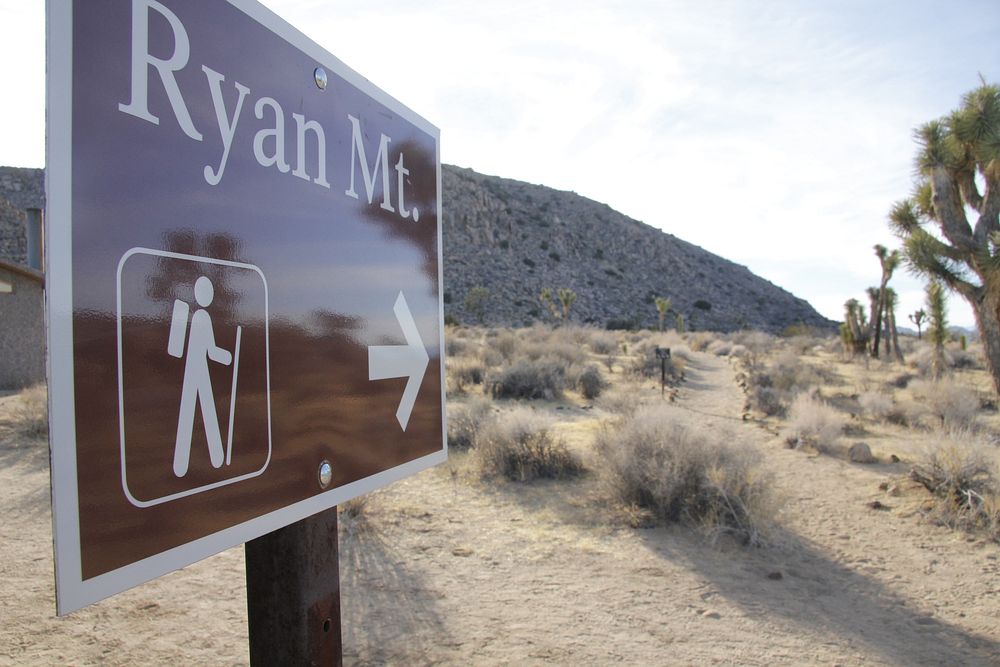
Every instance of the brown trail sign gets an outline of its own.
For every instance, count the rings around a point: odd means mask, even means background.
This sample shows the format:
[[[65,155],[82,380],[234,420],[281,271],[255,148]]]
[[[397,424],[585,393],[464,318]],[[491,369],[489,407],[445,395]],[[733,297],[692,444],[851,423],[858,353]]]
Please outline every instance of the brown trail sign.
[[[48,295],[53,503],[59,613],[65,613],[240,543],[252,540],[446,459],[444,430],[439,131],[252,0],[110,0],[100,3],[48,0]]]

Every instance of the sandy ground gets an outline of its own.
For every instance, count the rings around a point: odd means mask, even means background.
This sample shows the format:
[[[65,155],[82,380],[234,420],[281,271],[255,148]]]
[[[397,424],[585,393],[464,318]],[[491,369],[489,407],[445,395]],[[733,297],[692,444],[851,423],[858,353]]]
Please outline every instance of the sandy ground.
[[[680,417],[758,450],[784,502],[767,546],[749,549],[727,543],[712,544],[685,527],[631,529],[614,520],[595,478],[524,484],[481,482],[461,457],[372,495],[361,521],[343,521],[340,547],[345,664],[925,665],[1000,665],[1000,546],[930,524],[916,513],[921,498],[914,489],[894,495],[878,487],[906,474],[905,463],[862,465],[785,448],[775,430],[739,420],[744,400],[727,359],[694,352],[674,408]],[[243,664],[247,663],[243,549],[231,550],[61,619],[55,618],[46,447],[3,432],[5,416],[16,396],[0,398],[0,665]],[[583,450],[603,414],[570,404],[561,411],[560,431],[572,447]],[[894,446],[892,438],[875,434],[876,454]],[[871,500],[879,500],[887,509],[869,509]]]

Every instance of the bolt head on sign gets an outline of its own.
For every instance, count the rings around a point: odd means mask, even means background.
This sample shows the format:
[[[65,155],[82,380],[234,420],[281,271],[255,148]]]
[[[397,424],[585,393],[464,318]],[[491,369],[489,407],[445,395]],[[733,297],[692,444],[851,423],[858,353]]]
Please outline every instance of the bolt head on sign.
[[[97,7],[81,0],[48,0],[47,301],[49,328],[53,508],[59,613],[65,613],[308,516],[445,460],[439,131],[253,0],[106,0]]]

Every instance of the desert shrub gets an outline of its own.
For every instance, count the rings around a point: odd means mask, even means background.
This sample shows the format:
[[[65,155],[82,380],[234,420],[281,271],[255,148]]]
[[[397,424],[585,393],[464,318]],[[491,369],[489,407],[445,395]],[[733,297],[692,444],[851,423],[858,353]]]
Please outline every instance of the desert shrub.
[[[513,332],[508,331],[504,331],[493,340],[491,344],[507,363],[513,359],[517,344],[517,339]]]
[[[338,528],[341,533],[348,536],[352,536],[365,533],[371,530],[372,526],[370,522],[370,499],[373,494],[365,494],[340,503],[336,507],[338,515]]]
[[[921,377],[927,377],[931,375],[931,368],[934,352],[933,346],[924,343],[919,345],[907,358],[907,364],[912,368],[916,369]],[[949,367],[947,356],[947,349],[945,352],[945,367]]]
[[[798,354],[790,350],[785,350],[778,355],[769,367],[772,379],[772,386],[780,390],[795,394],[807,390],[812,387],[821,385],[830,380],[829,376],[813,365],[803,362]]]
[[[750,356],[743,359],[747,380],[746,384],[750,407],[766,415],[784,416],[797,396],[827,382],[829,377],[812,365],[804,362],[791,350],[782,351],[771,363],[765,363],[760,356]]]
[[[970,351],[958,349],[960,350],[950,350],[950,355],[951,367],[955,369],[979,369],[983,367],[979,357]]]
[[[618,350],[618,342],[615,336],[612,334],[595,330],[590,336],[588,344],[592,352],[599,355],[615,355]]]
[[[660,522],[684,521],[700,526],[713,534],[730,533],[745,543],[758,544],[761,540],[761,528],[768,516],[771,495],[769,478],[757,468],[753,451],[749,448],[732,446],[729,438],[705,431],[695,431],[680,423],[668,407],[651,406],[640,409],[611,428],[606,428],[597,436],[596,447],[607,488],[614,501],[625,507],[639,508]]]
[[[789,410],[788,421],[784,433],[787,442],[793,443],[797,446],[808,445],[820,452],[829,452],[834,446],[843,432],[847,419],[844,415],[821,400],[808,393],[801,393],[794,399]]]
[[[494,419],[493,408],[490,402],[484,398],[471,400],[467,405],[460,405],[449,409],[448,422],[448,445],[450,449],[462,450],[474,447],[480,432]]]
[[[476,448],[481,472],[484,477],[503,477],[515,481],[527,481],[539,478],[562,478],[575,476],[584,471],[581,462],[551,430],[551,420],[526,408],[521,408],[503,415],[484,428],[477,439]]]
[[[911,380],[913,380],[914,376],[908,373],[904,373],[893,376],[888,382],[889,386],[896,388],[903,389],[907,388]]]
[[[734,344],[739,345],[746,349],[746,354],[751,357],[759,357],[764,355],[776,346],[776,340],[774,336],[760,331],[740,331],[732,334],[732,340]]]
[[[481,347],[479,353],[479,358],[487,368],[493,368],[505,365],[504,357],[497,351],[495,347],[491,345],[486,345]]]
[[[858,399],[859,404],[864,414],[869,417],[876,420],[882,420],[888,418],[893,411],[894,405],[891,396],[878,392],[869,391],[861,394]]]
[[[637,393],[634,388],[624,386],[603,392],[596,402],[599,407],[607,412],[623,417],[631,415],[643,405],[643,400],[649,395],[642,393]]]
[[[463,358],[449,360],[446,365],[446,376],[448,393],[458,395],[464,394],[470,385],[479,385],[483,383],[486,375],[486,368],[482,362],[477,359]]]
[[[567,364],[552,358],[532,360],[520,360],[510,367],[499,371],[489,377],[485,388],[494,398],[537,399],[551,400],[560,397],[567,384]]]
[[[17,396],[17,400],[11,411],[11,427],[13,432],[21,436],[34,439],[47,437],[48,431],[47,386],[43,383],[34,385],[25,389]]]
[[[451,335],[451,332],[447,332],[445,343],[445,353],[447,357],[457,357],[465,355],[469,348],[469,343],[467,340]]]
[[[751,355],[750,351],[743,344],[733,344],[729,354],[730,357],[741,360],[747,360]]]
[[[577,380],[577,386],[584,397],[590,400],[597,398],[608,385],[607,381],[603,377],[598,367],[594,365],[589,365],[580,374]]]
[[[953,370],[964,369],[983,369],[983,361],[977,345],[973,350],[963,350],[958,348],[946,347],[943,354],[944,368]],[[922,342],[907,359],[908,364],[912,367],[917,369],[922,377],[929,377],[932,372],[932,364],[934,353],[934,347]]]
[[[949,378],[944,378],[938,381],[916,380],[910,384],[910,389],[923,411],[933,419],[936,425],[950,429],[966,429],[975,427],[980,403],[978,396],[975,391]]]
[[[570,342],[554,340],[547,341],[536,341],[523,344],[519,351],[518,360],[525,359],[534,361],[544,358],[557,360],[566,366],[582,364],[586,361],[586,354],[582,346]]]
[[[718,339],[712,341],[707,348],[707,352],[716,356],[728,356],[732,353],[734,346],[730,341],[722,339]]]
[[[696,352],[702,352],[709,348],[716,340],[716,334],[709,332],[695,332],[687,335],[686,340],[689,349]]]
[[[1000,467],[994,447],[967,431],[956,431],[949,434],[912,467],[910,477],[931,492],[934,502],[928,514],[932,520],[953,528],[985,533],[993,540],[1000,542]]]
[[[787,408],[783,393],[772,387],[756,383],[749,388],[748,398],[750,407],[768,416],[785,415]]]

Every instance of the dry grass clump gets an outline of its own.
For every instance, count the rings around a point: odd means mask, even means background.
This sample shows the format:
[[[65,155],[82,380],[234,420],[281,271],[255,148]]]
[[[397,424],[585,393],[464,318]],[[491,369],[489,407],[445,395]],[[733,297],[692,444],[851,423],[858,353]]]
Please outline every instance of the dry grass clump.
[[[933,495],[934,501],[929,511],[929,517],[940,524],[959,529],[986,534],[992,540],[1000,542],[1000,464],[994,447],[966,431],[958,431],[950,434],[911,469],[910,477],[924,486]]]
[[[458,337],[449,329],[446,333],[445,348],[446,357],[454,358],[466,355],[469,349],[470,345],[466,339]]]
[[[561,341],[554,339],[552,340],[535,341],[522,344],[519,350],[516,360],[526,360],[534,361],[542,359],[552,359],[557,360],[566,366],[581,365],[586,361],[586,353],[583,347],[574,343]]]
[[[789,410],[789,416],[784,433],[786,442],[796,447],[808,446],[822,453],[829,453],[834,447],[842,434],[847,423],[847,417],[826,403],[810,394],[804,393],[798,395],[793,401]]]
[[[713,332],[700,331],[687,334],[685,339],[689,349],[696,352],[706,351],[711,345],[720,341],[717,334]]]
[[[609,413],[623,417],[632,415],[649,400],[649,395],[637,392],[634,386],[612,387],[597,399],[596,404],[603,410]]]
[[[715,339],[709,344],[706,349],[707,352],[716,356],[730,356],[735,346],[731,341],[720,339]]]
[[[888,419],[893,414],[895,407],[893,400],[891,396],[877,391],[870,391],[862,393],[857,399],[864,415],[877,421]]]
[[[829,381],[828,375],[809,363],[803,362],[797,354],[790,350],[785,350],[769,363],[764,362],[759,355],[752,354],[744,359],[745,370],[742,377],[748,396],[749,407],[769,416],[784,416],[797,396]]]
[[[16,434],[22,437],[33,439],[44,439],[48,433],[48,420],[47,387],[43,382],[24,389],[18,396],[18,400],[11,410],[10,429]]]
[[[712,535],[730,534],[747,544],[759,544],[762,538],[761,527],[769,521],[772,507],[770,481],[755,465],[752,450],[731,446],[729,439],[688,429],[668,407],[651,405],[640,409],[614,426],[600,432],[595,443],[607,487],[614,500],[637,515],[648,514],[652,519],[662,522],[685,521],[701,527]]]
[[[492,405],[486,398],[477,398],[464,405],[459,405],[449,408],[448,423],[448,445],[450,449],[459,450],[466,450],[474,447],[481,430],[495,418]]]
[[[944,378],[937,381],[915,380],[910,385],[910,390],[917,401],[920,409],[925,415],[929,416],[935,425],[948,429],[975,429],[980,402],[975,391],[959,383],[952,378]]]
[[[588,345],[593,353],[599,355],[616,355],[619,348],[619,344],[615,335],[609,332],[598,331],[596,330],[590,334]]]
[[[479,359],[463,357],[446,361],[446,387],[448,394],[460,395],[466,393],[470,385],[480,385],[484,382],[487,371],[485,364]]]
[[[504,331],[497,336],[491,343],[494,348],[503,358],[506,362],[510,362],[514,357],[518,344],[517,338],[513,332],[509,331]]]
[[[775,349],[777,343],[775,337],[765,332],[748,330],[734,332],[731,336],[733,344],[741,346],[747,355],[753,358],[758,358],[764,356],[771,350]]]
[[[555,359],[547,358],[535,360],[520,360],[511,367],[499,370],[487,379],[485,389],[495,398],[506,398],[536,400],[553,400],[561,397],[567,385],[567,365]]]
[[[540,478],[559,479],[578,475],[584,471],[581,462],[551,430],[552,420],[527,408],[520,408],[501,416],[487,425],[480,433],[476,442],[476,450],[481,473],[484,477],[503,477],[513,481],[527,481]]]
[[[944,350],[943,356],[944,368],[953,370],[966,369],[984,369],[983,355],[980,346],[971,346],[967,351],[960,348],[947,346]],[[907,364],[916,369],[923,378],[932,375],[932,364],[934,353],[934,347],[924,341],[916,344],[914,351],[907,358]]]

